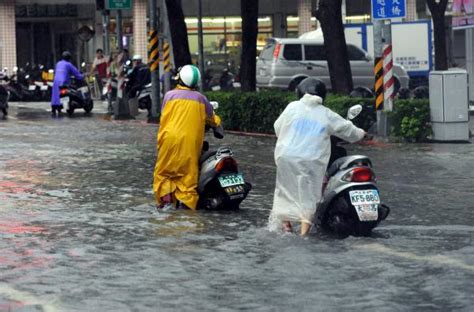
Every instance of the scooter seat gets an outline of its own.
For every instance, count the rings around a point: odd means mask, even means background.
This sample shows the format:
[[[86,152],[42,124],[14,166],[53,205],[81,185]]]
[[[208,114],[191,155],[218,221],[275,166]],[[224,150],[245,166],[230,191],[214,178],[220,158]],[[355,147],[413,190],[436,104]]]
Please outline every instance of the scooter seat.
[[[340,158],[336,160],[335,160],[329,168],[326,173],[326,174],[328,178],[333,176],[338,170],[339,172],[340,167],[345,163],[346,159],[344,158]]]
[[[212,156],[214,156],[215,155],[217,151],[215,150],[211,151],[207,151],[205,152],[200,156],[199,163],[200,166],[208,159]]]

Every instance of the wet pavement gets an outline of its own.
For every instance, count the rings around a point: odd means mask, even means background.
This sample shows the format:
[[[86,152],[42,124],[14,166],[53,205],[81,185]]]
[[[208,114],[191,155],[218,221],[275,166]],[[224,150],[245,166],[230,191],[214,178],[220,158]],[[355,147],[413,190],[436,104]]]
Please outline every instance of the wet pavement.
[[[151,188],[155,155],[156,126],[145,123],[143,114],[135,121],[109,121],[101,114],[86,116],[79,112],[74,118],[51,118],[44,108],[24,104],[11,107],[12,118],[0,123],[0,311],[344,311],[471,311],[474,303],[474,169],[474,144],[390,144],[378,142],[349,146],[350,153],[366,154],[372,158],[379,183],[382,198],[392,209],[391,215],[374,232],[373,237],[337,240],[314,233],[306,239],[268,232],[266,225],[271,207],[275,176],[273,160],[274,139],[227,135],[221,143],[210,137],[211,144],[227,144],[232,146],[241,169],[254,188],[237,213],[218,213],[181,211],[159,213],[155,210]]]

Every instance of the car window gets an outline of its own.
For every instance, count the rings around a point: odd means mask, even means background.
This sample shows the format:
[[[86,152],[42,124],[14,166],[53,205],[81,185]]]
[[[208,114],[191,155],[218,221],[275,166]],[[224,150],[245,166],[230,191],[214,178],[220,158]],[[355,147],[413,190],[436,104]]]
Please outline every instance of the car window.
[[[264,48],[261,52],[259,56],[260,59],[265,60],[270,60],[273,58],[273,54],[275,49],[276,43],[274,42],[268,42]]]
[[[354,46],[350,45],[347,46],[349,60],[366,60],[365,52],[359,49]]]
[[[287,60],[301,60],[302,58],[302,54],[301,45],[297,44],[286,44],[284,47],[283,57]]]
[[[305,60],[321,60],[325,61],[326,57],[325,50],[323,45],[306,45],[304,46],[305,54]]]

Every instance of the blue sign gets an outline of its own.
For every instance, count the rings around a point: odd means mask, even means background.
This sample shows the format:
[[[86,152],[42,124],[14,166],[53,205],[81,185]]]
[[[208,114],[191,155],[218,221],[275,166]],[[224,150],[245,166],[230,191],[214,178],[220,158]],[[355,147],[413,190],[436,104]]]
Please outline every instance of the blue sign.
[[[383,19],[402,18],[406,16],[406,0],[372,0],[372,19]]]

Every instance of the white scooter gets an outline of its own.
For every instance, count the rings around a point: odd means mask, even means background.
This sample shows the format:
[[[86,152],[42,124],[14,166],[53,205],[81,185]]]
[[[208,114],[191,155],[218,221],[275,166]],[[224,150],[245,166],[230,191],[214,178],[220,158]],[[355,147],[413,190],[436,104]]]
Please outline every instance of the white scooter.
[[[341,238],[344,238],[350,235],[359,236],[369,236],[374,228],[383,220],[387,217],[390,211],[389,207],[383,204],[381,200],[379,190],[377,186],[375,174],[372,168],[372,163],[368,156],[358,155],[350,155],[337,158],[329,167],[326,173],[327,184],[323,192],[323,200],[318,206],[315,216],[315,224],[324,231],[332,233]],[[347,119],[351,120],[360,114],[363,109],[362,105],[357,105],[350,108],[348,112]],[[339,146],[337,149],[342,156],[346,154],[345,149]]]

